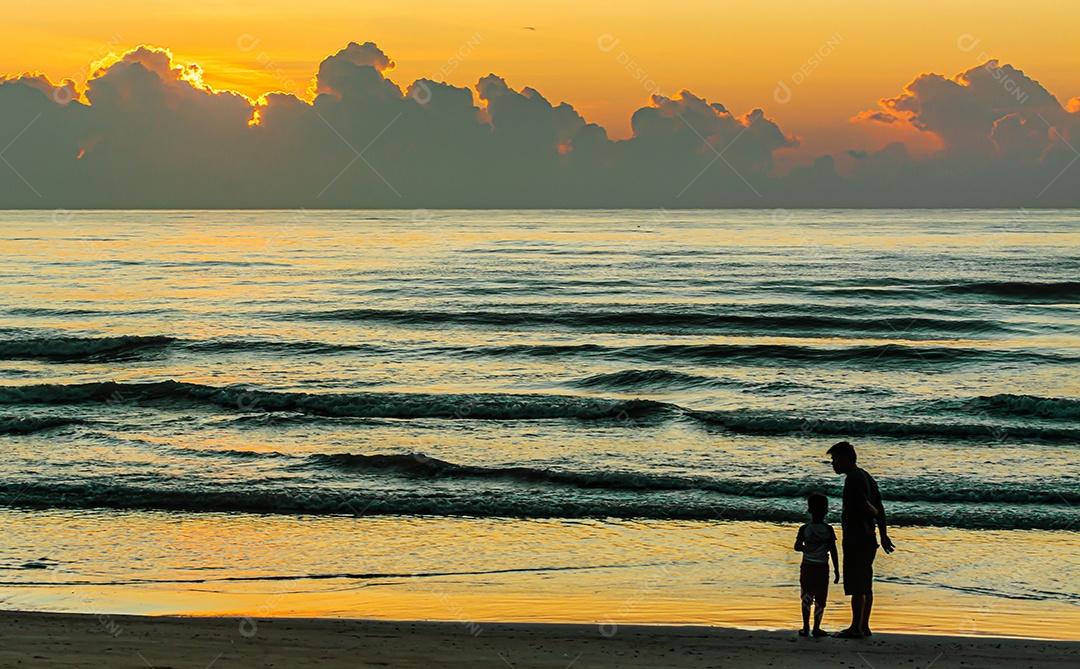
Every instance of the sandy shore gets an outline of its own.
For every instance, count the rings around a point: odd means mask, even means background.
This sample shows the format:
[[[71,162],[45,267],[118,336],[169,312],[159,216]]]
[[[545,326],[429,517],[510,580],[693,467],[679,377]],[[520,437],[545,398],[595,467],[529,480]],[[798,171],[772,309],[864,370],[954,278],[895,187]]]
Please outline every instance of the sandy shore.
[[[801,639],[792,632],[764,632],[702,627],[621,626],[613,630],[592,625],[396,622],[317,619],[262,619],[149,617],[1,612],[0,627],[3,631],[0,667],[224,668],[236,667],[462,667],[583,669],[587,667],[800,667],[906,668],[1041,667],[1077,666],[1080,661],[1080,642],[1053,642],[1013,639],[877,634],[871,640]]]

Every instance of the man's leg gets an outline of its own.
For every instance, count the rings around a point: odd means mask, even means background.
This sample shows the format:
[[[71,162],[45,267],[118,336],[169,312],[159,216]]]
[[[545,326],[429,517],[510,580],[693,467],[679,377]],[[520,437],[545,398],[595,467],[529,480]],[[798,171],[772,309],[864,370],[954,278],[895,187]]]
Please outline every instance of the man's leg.
[[[876,554],[876,546],[870,551],[867,569],[868,569],[867,586],[863,615],[859,629],[865,637],[871,634],[869,623],[873,602],[872,584],[873,582],[873,565]]]
[[[855,543],[843,544],[843,561],[844,585],[845,593],[851,596],[852,621],[848,628],[836,634],[842,638],[861,637],[866,598],[865,573],[865,551],[862,545]]]
[[[871,593],[865,595],[865,603],[863,609],[863,616],[859,629],[864,636],[871,634],[869,623],[873,602],[873,594]]]
[[[852,623],[848,629],[851,633],[862,635],[863,624],[866,606],[866,595],[858,594],[852,596],[851,602],[852,618]]]

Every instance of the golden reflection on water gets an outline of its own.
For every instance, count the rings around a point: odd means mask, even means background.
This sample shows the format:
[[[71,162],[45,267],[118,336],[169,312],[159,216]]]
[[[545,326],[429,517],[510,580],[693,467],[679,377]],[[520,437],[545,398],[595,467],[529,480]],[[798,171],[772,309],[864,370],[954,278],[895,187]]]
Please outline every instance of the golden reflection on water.
[[[794,628],[798,623],[798,555],[789,549],[797,526],[744,522],[631,522],[374,517],[269,517],[214,514],[179,516],[166,513],[91,513],[2,511],[7,563],[48,558],[57,562],[52,568],[8,571],[0,591],[5,606],[30,609],[161,614],[422,619],[468,622],[513,621],[601,623],[700,624],[764,628]],[[876,630],[955,634],[987,634],[1079,639],[1080,606],[1064,601],[1024,601],[955,590],[952,586],[1000,589],[1017,580],[1049,590],[1076,581],[1080,539],[1068,532],[1008,532],[896,527],[897,553],[878,558],[874,622]],[[849,614],[841,586],[832,585],[826,628],[841,628]],[[1040,555],[1037,573],[1022,557]],[[286,576],[284,580],[220,580]],[[31,526],[36,529],[32,546],[24,538]],[[123,562],[115,560],[117,546],[127,553]],[[112,586],[77,584],[85,580]]]

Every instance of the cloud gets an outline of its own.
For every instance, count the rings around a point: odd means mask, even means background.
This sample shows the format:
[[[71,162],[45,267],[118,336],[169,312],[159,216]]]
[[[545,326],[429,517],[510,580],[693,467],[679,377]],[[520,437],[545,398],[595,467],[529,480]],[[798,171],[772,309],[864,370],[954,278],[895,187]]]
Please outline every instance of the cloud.
[[[928,205],[943,203],[959,206],[1077,206],[1080,202],[1080,168],[1069,174],[1070,165],[1078,158],[1080,111],[1072,102],[1066,107],[1037,81],[1011,65],[992,59],[949,78],[939,74],[924,73],[909,83],[901,94],[880,101],[881,110],[863,112],[851,120],[857,123],[870,121],[914,128],[938,138],[943,149],[927,159],[916,160],[893,144],[874,155],[878,171],[870,175],[868,161],[861,161],[855,179],[868,187],[878,187],[874,180],[889,179],[923,194]]]
[[[37,89],[60,104],[65,104],[79,96],[74,81],[68,80],[59,85],[53,84],[44,73],[26,73],[18,76],[0,76],[0,85],[6,84],[20,84]]]
[[[1075,154],[1080,98],[1065,105],[1021,71],[993,60],[955,76],[921,74],[899,94],[851,120],[878,123],[883,132],[916,131],[935,135],[943,148],[932,156],[917,158],[898,140],[877,151],[838,149],[784,175],[776,174],[776,155],[800,145],[760,108],[738,114],[685,90],[672,97],[655,95],[631,116],[632,137],[615,141],[566,102],[553,103],[532,87],[516,88],[493,73],[480,79],[473,90],[423,78],[403,86],[388,78],[396,63],[374,43],[351,43],[319,64],[309,101],[281,92],[256,100],[205,85],[199,66],[179,64],[167,50],[144,46],[109,60],[90,76],[82,93],[70,81],[55,83],[36,73],[0,79],[0,166],[0,207],[34,207],[281,207],[671,207],[926,206],[1080,206],[1080,167],[1068,167]]]
[[[1059,102],[1039,84],[1008,64],[1001,65],[997,60],[989,60],[982,66],[972,68],[949,79],[937,74],[923,74],[910,83],[900,95],[882,100],[883,112],[864,112],[866,118],[878,121],[907,122],[921,130],[933,133],[943,141],[947,150],[992,153],[994,148],[990,133],[998,120],[1011,114],[1030,115],[1041,113],[1060,120],[1060,112],[1064,111]]]
[[[674,98],[652,95],[652,105],[638,110],[632,117],[633,141],[648,142],[655,146],[677,147],[679,152],[698,152],[710,157],[721,154],[753,170],[768,170],[773,165],[773,152],[782,148],[792,148],[798,145],[797,138],[784,134],[776,124],[765,117],[763,110],[756,109],[736,118],[720,103],[709,103],[684,89]]]
[[[900,118],[888,112],[880,111],[871,111],[867,110],[859,113],[850,120],[853,122],[857,122],[871,121],[884,124],[890,124],[902,122]]]
[[[316,78],[316,93],[332,95],[340,101],[351,100],[368,103],[376,101],[381,102],[395,101],[402,99],[402,91],[391,81],[385,78],[383,73],[394,68],[396,64],[392,61],[373,43],[367,42],[361,45],[353,42],[336,54],[327,58],[320,64]]]

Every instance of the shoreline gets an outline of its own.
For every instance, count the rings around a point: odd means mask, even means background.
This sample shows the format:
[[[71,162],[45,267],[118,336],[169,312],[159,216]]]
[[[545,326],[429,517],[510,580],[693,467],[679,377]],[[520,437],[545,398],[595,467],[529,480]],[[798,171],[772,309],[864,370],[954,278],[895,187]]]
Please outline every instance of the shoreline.
[[[1009,638],[877,633],[870,639],[854,640],[799,638],[794,631],[758,631],[727,627],[621,624],[605,630],[597,624],[530,623],[485,623],[473,626],[458,622],[404,621],[321,618],[260,618],[110,615],[1,611],[0,626],[4,635],[0,661],[4,666],[124,667],[239,666],[336,667],[376,666],[411,667],[447,666],[454,667],[648,667],[667,666],[690,667],[832,667],[843,661],[850,666],[961,667],[1054,667],[1080,662],[1080,642]]]
[[[713,523],[575,523],[557,520],[526,522],[375,517],[298,519],[289,517],[175,516],[157,513],[93,514],[56,511],[21,512],[0,510],[9,568],[0,586],[0,606],[13,611],[123,615],[298,619],[467,621],[481,626],[506,622],[718,627],[757,630],[794,630],[799,624],[798,554],[791,550],[792,526],[724,520]],[[874,630],[880,633],[1080,641],[1080,607],[1071,599],[1072,561],[1078,537],[1060,533],[947,531],[930,529],[904,531],[902,551],[883,559],[875,592]],[[835,632],[851,617],[841,586],[832,585],[823,628]],[[1025,561],[1042,554],[1040,570]],[[1044,599],[1023,598],[1037,588]],[[937,571],[948,578],[929,578],[924,574]],[[102,545],[117,547],[118,551],[101,552]],[[365,540],[360,551],[352,538]]]

